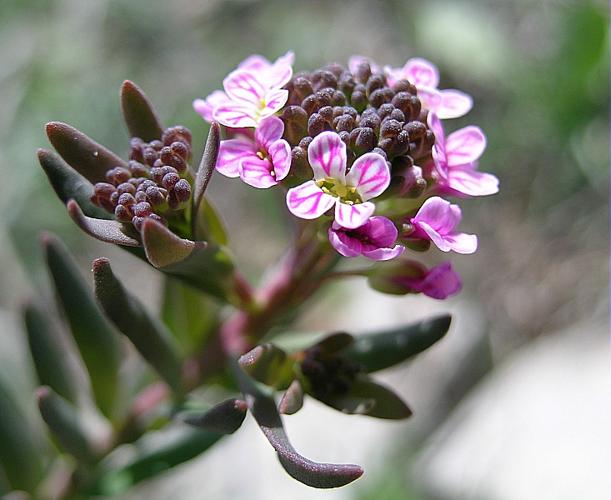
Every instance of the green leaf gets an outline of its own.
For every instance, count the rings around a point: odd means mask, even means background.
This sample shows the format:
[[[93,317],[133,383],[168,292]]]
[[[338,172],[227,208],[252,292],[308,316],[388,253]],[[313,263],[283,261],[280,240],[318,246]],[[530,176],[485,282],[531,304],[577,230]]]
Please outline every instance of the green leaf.
[[[47,176],[49,181],[59,198],[65,205],[71,198],[77,202],[81,209],[87,216],[102,219],[112,219],[113,216],[105,210],[93,204],[90,199],[94,192],[93,184],[66,163],[63,159],[53,152],[39,148],[38,153],[39,162]]]
[[[116,400],[118,385],[118,374],[121,358],[119,339],[116,333],[96,303],[89,287],[84,280],[66,248],[58,239],[48,234],[43,236],[43,245],[48,266],[54,286],[56,295],[70,327],[70,331],[75,341],[89,375],[96,403],[105,415],[111,416]]]
[[[127,291],[113,273],[108,259],[100,258],[93,261],[93,268],[95,287],[95,294],[104,311],[120,332],[124,334],[132,343],[141,355],[176,392],[180,393],[182,389],[181,376],[182,370],[177,348],[174,344],[170,333],[164,325],[150,315],[139,301]]]
[[[302,456],[293,448],[283,427],[282,421],[276,407],[274,399],[259,389],[252,379],[243,371],[237,362],[233,362],[231,366],[238,381],[241,390],[245,395],[251,412],[265,436],[276,451],[279,461],[287,473],[297,480],[309,486],[317,488],[334,488],[346,485],[360,477],[363,473],[362,468],[356,465],[348,464],[334,464],[314,462]]]
[[[196,174],[194,194],[193,199],[195,219],[196,218],[199,211],[199,207],[202,201],[209,182],[215,170],[218,155],[220,147],[220,127],[217,122],[212,122],[210,128],[202,158]],[[197,227],[195,220],[194,221],[194,227]]]
[[[69,200],[67,204],[68,213],[77,225],[84,231],[91,236],[102,241],[128,247],[141,247],[140,242],[126,230],[126,226],[115,220],[107,220],[88,217],[83,212],[77,202],[73,200]],[[143,254],[139,249],[133,252]]]
[[[408,406],[391,390],[375,382],[366,376],[359,376],[356,380],[348,392],[344,394],[335,395],[321,400],[324,403],[346,414],[357,414],[386,419],[405,419],[412,415],[412,413]]]
[[[451,321],[451,316],[447,314],[425,320],[403,327],[385,331],[355,336],[354,343],[346,348],[342,353],[342,355],[360,364],[366,372],[373,372],[393,366],[406,360],[425,350],[444,337],[449,328]]]
[[[233,270],[233,263],[228,253],[221,247],[203,242],[195,242],[178,237],[163,225],[151,219],[146,219],[142,226],[142,239],[146,254],[151,264],[163,272],[176,277],[189,284],[223,301],[235,301],[235,284]]]
[[[304,400],[304,393],[303,388],[299,380],[295,379],[289,386],[280,401],[278,409],[280,413],[290,415],[294,414],[302,408]]]
[[[209,297],[198,290],[168,275],[165,280],[161,317],[164,323],[171,331],[180,344],[184,354],[190,354],[202,348],[209,335],[218,324],[218,305]]]
[[[126,79],[121,86],[121,106],[125,122],[132,137],[138,137],[142,139],[146,142],[161,138],[163,133],[163,127],[152,105],[147,97],[141,89],[134,83]]]
[[[222,434],[230,434],[235,432],[242,424],[246,415],[247,407],[246,402],[238,399],[229,399],[203,412],[193,411],[183,413],[181,417],[184,422],[190,425],[212,432],[216,432]]]
[[[102,451],[95,445],[94,440],[77,409],[67,401],[55,393],[48,387],[42,387],[37,390],[37,401],[42,418],[62,449],[74,456],[78,460],[87,463],[93,463]]]
[[[120,449],[123,453],[125,448],[131,449],[136,452],[128,462],[119,467],[100,472],[98,477],[89,489],[88,493],[92,495],[118,495],[124,492],[132,486],[144,480],[158,475],[171,468],[193,459],[210,448],[221,438],[222,434],[186,427],[181,428],[149,433],[134,444]]]
[[[62,122],[51,122],[46,125],[47,135],[51,143],[62,158],[74,169],[88,180],[93,183],[106,181],[105,175],[108,170],[118,166],[126,168],[128,163],[78,130]]]
[[[54,323],[50,319],[48,313],[39,306],[33,303],[28,303],[24,309],[23,315],[27,333],[29,347],[38,379],[41,385],[49,386],[57,393],[72,403],[77,403],[79,391],[76,371],[71,364],[65,351],[66,345],[59,332],[54,327]]]
[[[269,342],[268,344],[257,346],[250,351],[239,358],[239,363],[243,370],[256,380],[266,385],[278,388],[286,388],[294,378],[294,365],[295,361],[287,356],[285,352]]]
[[[228,237],[223,223],[217,211],[205,197],[200,204],[197,220],[198,227],[196,228],[195,235],[199,238],[213,241],[219,245],[227,245],[228,241]]]
[[[28,421],[19,409],[12,396],[4,385],[0,379],[0,467],[4,472],[11,489],[32,492],[43,476],[42,450],[38,448],[34,440],[32,430],[29,426]]]

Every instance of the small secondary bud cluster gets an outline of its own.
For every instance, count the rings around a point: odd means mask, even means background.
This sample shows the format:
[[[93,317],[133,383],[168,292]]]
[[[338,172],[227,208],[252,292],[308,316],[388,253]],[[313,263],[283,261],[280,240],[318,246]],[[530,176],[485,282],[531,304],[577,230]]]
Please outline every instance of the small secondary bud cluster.
[[[92,202],[114,214],[118,221],[132,224],[139,231],[145,218],[150,218],[167,225],[167,212],[183,209],[191,197],[191,184],[184,177],[188,172],[188,162],[191,156],[191,133],[186,127],[176,126],[165,130],[160,140],[154,140],[148,143],[137,137],[132,137],[128,168],[118,166],[106,171],[106,181],[95,184]]]

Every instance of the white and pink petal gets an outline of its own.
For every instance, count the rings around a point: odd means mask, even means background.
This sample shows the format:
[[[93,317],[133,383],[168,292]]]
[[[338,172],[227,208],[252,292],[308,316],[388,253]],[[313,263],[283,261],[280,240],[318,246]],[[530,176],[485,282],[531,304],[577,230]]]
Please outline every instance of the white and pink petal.
[[[287,176],[290,170],[291,162],[291,148],[287,141],[280,139],[271,144],[268,149],[269,158],[273,166],[274,175],[273,175],[276,181],[281,181]]]
[[[257,126],[257,114],[252,105],[235,103],[230,101],[217,107],[213,110],[213,119],[221,124],[231,128],[251,128]]]
[[[437,111],[440,118],[445,119],[457,118],[465,115],[472,109],[473,101],[469,95],[460,91],[452,89],[449,89],[440,91],[442,99],[441,105],[439,106]]]
[[[451,133],[446,139],[445,145],[448,163],[449,167],[468,164],[477,160],[483,153],[486,147],[486,138],[481,129],[475,126],[468,126]]]
[[[391,179],[389,166],[384,158],[380,155],[376,153],[368,153],[359,157],[354,163],[350,171],[346,176],[346,183],[350,186],[355,187],[362,200],[365,201],[378,196],[384,192],[388,187]]]
[[[439,73],[437,67],[427,60],[420,58],[412,58],[407,61],[402,70],[403,78],[405,78],[418,87],[422,86],[427,87],[437,88],[439,83]]]
[[[241,139],[230,139],[221,141],[217,161],[216,169],[222,174],[228,177],[234,178],[239,176],[239,164],[242,159],[248,157],[253,157],[257,158],[256,153],[255,145],[251,142]]]
[[[338,200],[335,209],[335,221],[342,227],[350,229],[354,229],[359,227],[366,223],[368,219],[372,216],[375,210],[375,204],[368,202],[357,204],[350,204],[344,203]]]
[[[306,219],[314,219],[319,217],[334,206],[336,202],[336,198],[323,192],[321,188],[317,186],[314,181],[308,181],[304,183],[288,190],[286,200],[289,211],[295,216]]]
[[[322,180],[326,178],[332,178],[342,183],[345,183],[345,171],[347,162],[346,157],[346,146],[337,133],[328,131],[329,132],[322,132],[313,139],[308,148],[308,159],[316,180]]]
[[[257,156],[250,156],[242,159],[239,164],[239,176],[244,182],[254,187],[264,189],[278,184],[278,181],[275,177],[273,167],[269,159],[262,159]]]
[[[231,100],[257,105],[265,96],[267,89],[263,82],[261,82],[254,72],[248,70],[238,69],[229,74],[223,81],[223,86],[226,93]]]

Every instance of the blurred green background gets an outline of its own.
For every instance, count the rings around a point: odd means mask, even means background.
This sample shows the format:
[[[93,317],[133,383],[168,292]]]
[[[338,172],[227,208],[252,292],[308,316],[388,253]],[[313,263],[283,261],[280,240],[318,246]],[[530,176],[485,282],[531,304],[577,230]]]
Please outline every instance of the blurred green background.
[[[35,158],[36,147],[48,147],[43,124],[54,119],[70,123],[117,152],[127,153],[127,136],[121,125],[117,90],[124,79],[134,80],[149,94],[167,125],[180,122],[193,130],[195,150],[201,149],[207,126],[192,110],[191,101],[220,87],[223,77],[251,52],[273,59],[290,49],[296,52],[295,70],[314,68],[332,61],[344,63],[351,54],[365,54],[382,63],[400,66],[412,55],[428,58],[440,67],[443,88],[459,88],[473,95],[476,104],[469,116],[447,123],[449,130],[472,123],[481,126],[488,136],[488,148],[479,167],[500,177],[501,193],[495,197],[463,201],[465,230],[479,234],[481,250],[475,256],[454,258],[466,284],[460,304],[472,304],[486,329],[487,363],[438,396],[445,413],[462,399],[483,374],[537,338],[608,317],[609,17],[606,4],[592,0],[340,1],[175,0],[171,2],[140,0],[0,0],[0,284],[0,375],[34,423],[33,379],[24,345],[18,310],[24,299],[47,289],[38,242],[41,230],[52,230],[71,246],[86,269],[94,256],[112,256],[120,267],[138,266],[132,287],[142,286],[155,276],[132,258],[85,237],[73,224],[51,190]],[[231,247],[252,276],[281,253],[284,230],[282,216],[270,217],[282,200],[215,177],[211,195],[221,209],[233,236]],[[349,499],[434,499],[409,471],[415,451],[442,421],[441,417],[401,440],[404,427],[395,427],[397,438],[367,477],[350,488]],[[283,474],[279,469],[263,473]]]

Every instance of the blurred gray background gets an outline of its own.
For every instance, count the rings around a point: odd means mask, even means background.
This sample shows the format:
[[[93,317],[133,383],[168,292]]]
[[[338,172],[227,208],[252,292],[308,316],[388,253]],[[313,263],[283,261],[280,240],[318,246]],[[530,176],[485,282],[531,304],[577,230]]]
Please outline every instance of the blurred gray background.
[[[334,289],[301,322],[309,329],[353,328],[357,330],[397,324],[445,310],[454,311],[456,320],[446,340],[408,366],[385,375],[409,401],[415,412],[414,420],[397,424],[336,415],[313,402],[286,423],[298,449],[315,460],[364,462],[367,475],[349,487],[335,492],[315,492],[286,478],[253,422],[211,453],[134,490],[129,498],[270,498],[431,499],[604,499],[611,493],[607,467],[611,460],[611,416],[608,341],[609,14],[605,3],[593,0],[354,1],[208,0],[0,0],[0,372],[35,421],[32,376],[19,317],[20,304],[29,296],[48,293],[38,242],[41,230],[52,230],[71,246],[86,272],[93,257],[110,256],[117,267],[135,269],[130,287],[140,290],[156,276],[130,256],[86,237],[71,222],[36,162],[35,148],[48,146],[43,125],[53,119],[68,122],[117,152],[127,153],[127,136],[121,125],[117,91],[124,78],[136,81],[151,97],[167,125],[181,123],[192,129],[196,151],[202,146],[207,126],[192,110],[191,101],[220,87],[223,77],[251,52],[273,59],[290,49],[296,52],[295,70],[310,69],[333,61],[344,63],[351,54],[363,54],[396,67],[415,55],[428,58],[440,67],[442,88],[459,88],[473,95],[476,104],[469,116],[445,123],[449,131],[471,123],[481,126],[488,136],[488,148],[479,167],[501,178],[500,195],[462,202],[464,230],[480,235],[480,249],[476,255],[452,257],[466,284],[460,297],[443,303],[424,298],[387,298],[354,281]],[[252,278],[281,253],[286,232],[278,197],[217,176],[209,189],[230,229],[232,250]],[[156,300],[154,287],[149,287],[151,308]]]

